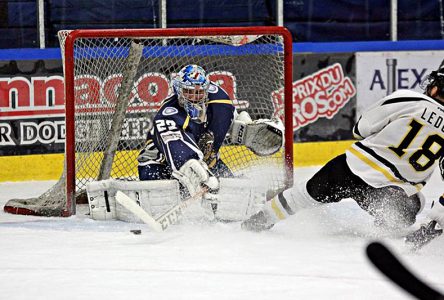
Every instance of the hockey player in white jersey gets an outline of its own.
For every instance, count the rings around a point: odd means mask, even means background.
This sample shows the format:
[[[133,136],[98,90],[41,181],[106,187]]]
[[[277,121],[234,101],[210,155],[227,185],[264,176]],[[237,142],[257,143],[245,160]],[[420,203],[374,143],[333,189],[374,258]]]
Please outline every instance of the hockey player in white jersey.
[[[292,188],[279,193],[274,198],[267,202],[262,210],[242,223],[242,228],[255,231],[269,229],[277,222],[284,219],[302,209],[328,203],[338,202],[346,198],[353,198],[363,210],[374,216],[376,224],[393,229],[412,225],[424,204],[424,197],[420,191],[430,178],[439,161],[443,159],[444,153],[444,67],[431,73],[425,82],[425,94],[407,90],[399,90],[379,101],[360,117],[353,130],[354,135],[358,140],[343,154],[331,160],[307,181],[298,183]],[[444,226],[444,199],[435,204],[431,214],[438,224]]]

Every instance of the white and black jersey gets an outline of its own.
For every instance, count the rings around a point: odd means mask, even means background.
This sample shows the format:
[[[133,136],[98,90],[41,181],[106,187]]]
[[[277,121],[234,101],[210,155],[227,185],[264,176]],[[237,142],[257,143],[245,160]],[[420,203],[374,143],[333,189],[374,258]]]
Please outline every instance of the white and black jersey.
[[[362,115],[353,129],[354,136],[359,139],[346,153],[347,163],[354,174],[362,178],[365,182],[374,187],[380,187],[394,185],[401,187],[408,195],[413,195],[421,189],[431,176],[440,159],[444,156],[444,105],[438,101],[421,93],[407,90],[399,90],[382,99]]]

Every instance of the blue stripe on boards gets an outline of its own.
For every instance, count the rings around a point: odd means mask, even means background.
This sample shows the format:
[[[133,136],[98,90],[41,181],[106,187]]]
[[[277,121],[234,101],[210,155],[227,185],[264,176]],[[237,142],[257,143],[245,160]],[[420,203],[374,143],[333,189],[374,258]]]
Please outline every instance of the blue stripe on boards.
[[[293,53],[326,53],[349,52],[384,51],[413,51],[440,50],[444,49],[444,40],[413,40],[409,41],[376,41],[354,42],[314,43],[293,43]],[[283,50],[278,45],[247,45],[240,47],[236,47],[227,45],[217,46],[222,47],[216,52],[214,46],[200,46],[185,45],[181,46],[154,46],[144,49],[144,57],[169,56],[196,56],[204,54],[213,55],[220,53],[220,49],[227,55],[265,54]],[[25,60],[48,59],[61,59],[60,48],[37,49],[29,48],[20,48],[18,49],[0,49],[0,60]],[[126,57],[128,54],[128,49],[125,50],[115,47],[104,50],[97,50],[97,48],[88,49],[84,54],[92,55],[92,57]]]

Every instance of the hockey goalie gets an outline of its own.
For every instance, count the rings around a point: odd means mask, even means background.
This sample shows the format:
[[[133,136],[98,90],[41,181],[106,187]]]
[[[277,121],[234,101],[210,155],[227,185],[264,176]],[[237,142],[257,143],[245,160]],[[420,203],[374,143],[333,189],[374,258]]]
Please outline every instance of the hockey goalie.
[[[253,121],[245,110],[238,113],[228,95],[221,87],[209,80],[204,69],[196,65],[186,65],[172,80],[174,94],[164,100],[153,121],[153,126],[148,135],[145,146],[138,156],[138,171],[140,181],[125,181],[109,180],[92,182],[87,187],[90,210],[92,219],[119,219],[129,221],[134,221],[128,208],[116,203],[116,192],[121,191],[151,216],[159,216],[175,205],[179,205],[187,199],[194,198],[200,201],[202,211],[209,218],[230,221],[239,221],[247,218],[261,207],[265,201],[265,187],[253,187],[251,181],[244,181],[235,177],[230,169],[221,158],[219,151],[225,139],[236,145],[243,145],[259,156],[270,156],[282,149],[284,132],[283,125],[280,120],[261,119]]]

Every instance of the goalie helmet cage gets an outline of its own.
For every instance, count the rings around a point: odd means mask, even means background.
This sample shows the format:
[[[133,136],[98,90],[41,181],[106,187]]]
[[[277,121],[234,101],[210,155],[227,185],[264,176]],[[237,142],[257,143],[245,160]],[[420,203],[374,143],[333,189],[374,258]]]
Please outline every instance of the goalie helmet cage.
[[[202,65],[211,79],[226,91],[239,111],[246,110],[254,120],[261,118],[280,118],[286,127],[283,149],[269,157],[259,157],[243,146],[230,144],[230,139],[226,139],[220,151],[221,157],[236,175],[259,174],[257,178],[266,179],[268,188],[275,190],[291,186],[293,182],[292,77],[292,41],[290,32],[282,27],[225,27],[219,28],[133,29],[87,30],[59,31],[59,37],[63,60],[65,84],[66,123],[65,162],[63,174],[56,185],[35,200],[10,200],[4,210],[11,213],[55,216],[69,216],[76,213],[76,197],[89,181],[111,178],[137,179],[137,154],[144,146],[146,134],[152,125],[152,119],[162,100],[172,93],[170,79],[186,64]]]

